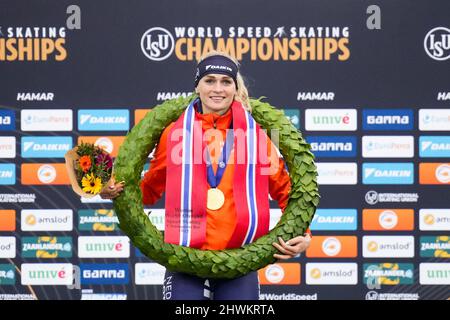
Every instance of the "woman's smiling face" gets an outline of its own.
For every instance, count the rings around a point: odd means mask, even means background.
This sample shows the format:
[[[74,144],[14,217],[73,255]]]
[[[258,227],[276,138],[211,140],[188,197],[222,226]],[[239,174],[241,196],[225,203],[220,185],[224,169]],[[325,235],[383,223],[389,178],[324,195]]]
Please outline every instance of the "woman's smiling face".
[[[213,113],[224,114],[232,104],[236,91],[236,86],[234,80],[229,76],[221,74],[208,74],[200,80],[197,86],[197,92],[201,100],[204,114]]]

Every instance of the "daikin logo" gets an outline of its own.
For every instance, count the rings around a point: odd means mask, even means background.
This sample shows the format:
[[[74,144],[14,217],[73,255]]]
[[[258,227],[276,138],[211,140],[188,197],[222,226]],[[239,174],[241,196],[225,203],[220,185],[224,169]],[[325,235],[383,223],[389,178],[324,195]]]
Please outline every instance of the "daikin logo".
[[[414,180],[414,171],[412,163],[363,163],[363,184],[413,184]]]
[[[419,153],[420,157],[450,157],[450,136],[421,136],[419,139],[420,150]]]
[[[14,185],[15,183],[15,175],[16,171],[15,164],[0,164],[0,185]]]
[[[21,137],[22,151],[22,158],[60,158],[64,157],[65,153],[71,149],[72,149],[72,137],[34,137]]]
[[[78,129],[81,131],[100,131],[104,130],[113,131],[125,131],[129,130],[129,110],[125,109],[111,109],[107,110],[103,109],[80,109],[78,112]]]
[[[310,228],[314,231],[321,230],[357,230],[357,209],[317,209],[312,221]]]

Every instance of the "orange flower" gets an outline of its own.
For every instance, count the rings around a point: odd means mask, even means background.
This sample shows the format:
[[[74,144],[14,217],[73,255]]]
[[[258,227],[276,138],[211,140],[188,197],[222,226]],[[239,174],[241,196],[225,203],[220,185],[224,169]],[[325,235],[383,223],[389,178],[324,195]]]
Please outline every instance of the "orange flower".
[[[83,171],[86,172],[91,168],[91,161],[90,156],[84,155],[86,156],[82,156],[79,160],[79,163]]]

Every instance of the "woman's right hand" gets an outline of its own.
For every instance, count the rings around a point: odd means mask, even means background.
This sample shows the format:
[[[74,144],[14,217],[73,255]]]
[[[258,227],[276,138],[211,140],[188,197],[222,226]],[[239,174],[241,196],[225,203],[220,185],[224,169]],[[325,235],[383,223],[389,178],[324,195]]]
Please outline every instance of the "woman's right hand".
[[[99,194],[102,199],[113,199],[119,196],[120,194],[123,190],[125,183],[126,182],[122,181],[118,183],[116,183],[114,178],[111,178],[108,184],[103,188]]]

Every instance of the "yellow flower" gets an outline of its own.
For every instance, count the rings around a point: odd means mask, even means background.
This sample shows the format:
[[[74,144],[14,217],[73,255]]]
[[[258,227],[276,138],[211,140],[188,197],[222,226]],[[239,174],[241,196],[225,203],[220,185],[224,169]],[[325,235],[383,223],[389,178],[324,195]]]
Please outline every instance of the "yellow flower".
[[[102,187],[101,179],[97,177],[96,177],[92,174],[86,174],[82,179],[82,191],[87,192],[92,194],[96,194],[100,192],[103,186]]]

